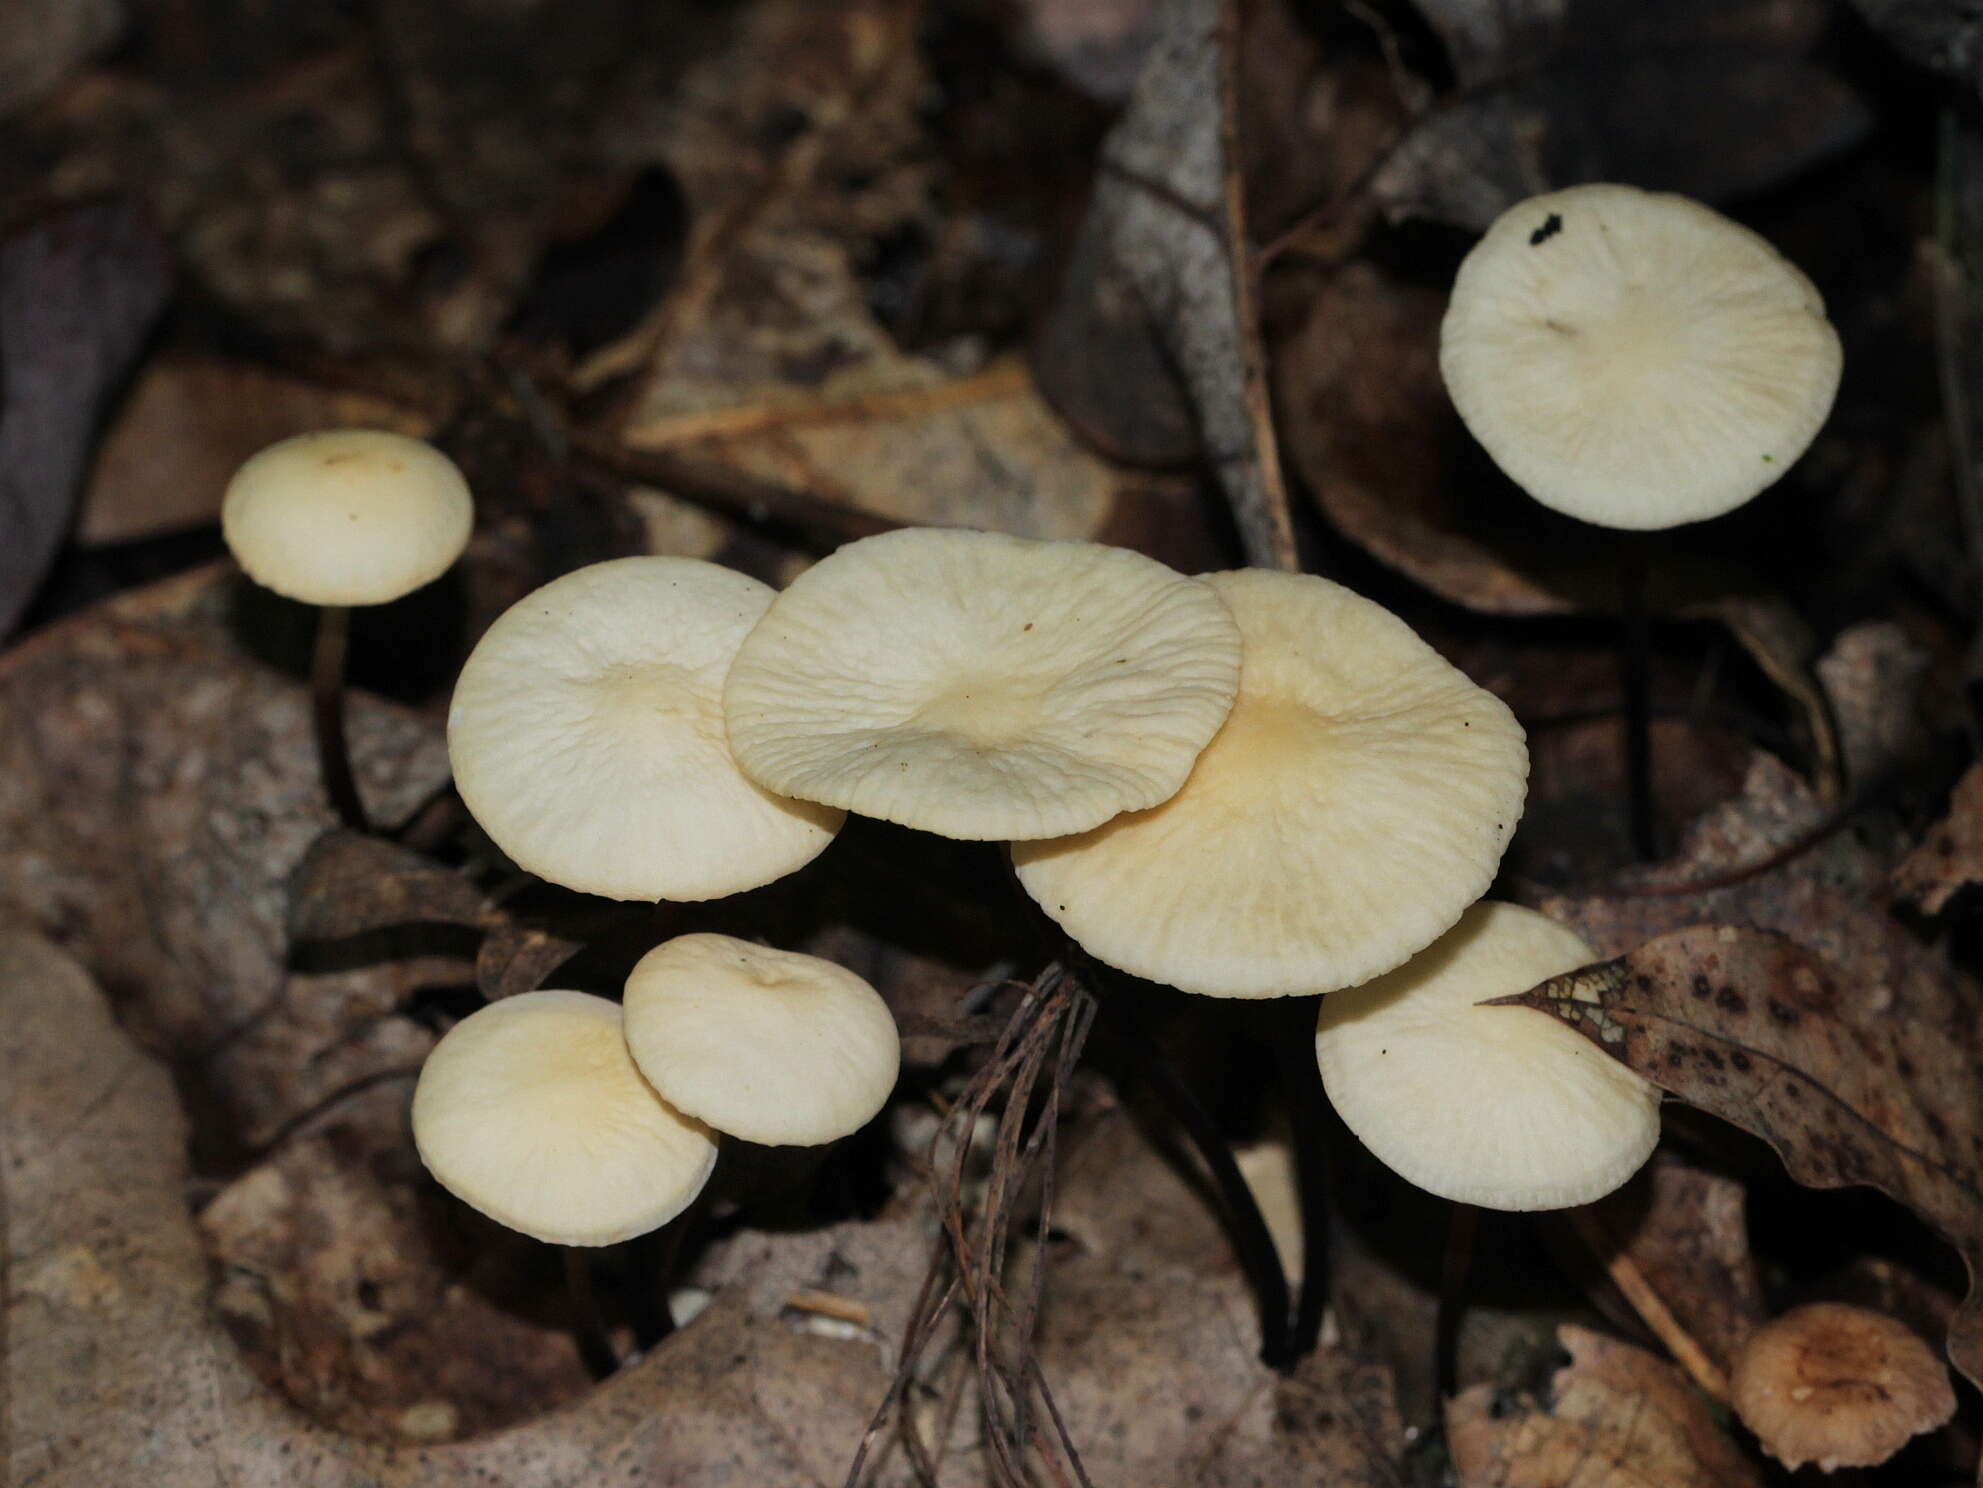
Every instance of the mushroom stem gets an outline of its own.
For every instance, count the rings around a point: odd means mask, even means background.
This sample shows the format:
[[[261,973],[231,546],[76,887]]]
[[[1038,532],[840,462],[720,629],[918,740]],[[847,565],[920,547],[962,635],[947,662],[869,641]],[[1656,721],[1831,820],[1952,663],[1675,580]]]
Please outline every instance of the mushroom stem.
[[[341,605],[320,607],[313,656],[311,682],[314,729],[322,776],[328,797],[341,822],[353,832],[369,833],[369,826],[350,761],[345,731],[343,684],[349,637],[350,609]]]
[[[1320,1003],[1319,995],[1283,999],[1271,1009],[1268,1032],[1289,1112],[1302,1230],[1302,1280],[1287,1353],[1279,1367],[1288,1369],[1312,1352],[1319,1342],[1328,1294],[1328,1217],[1325,1199],[1327,1178],[1323,1131],[1325,1100],[1315,1053],[1315,1031]]]
[[[567,1292],[573,1315],[573,1333],[582,1361],[594,1378],[603,1379],[617,1371],[621,1362],[601,1313],[586,1253],[576,1247],[561,1246]]]
[[[1126,1065],[1136,1070],[1197,1151],[1218,1193],[1229,1238],[1255,1294],[1261,1317],[1261,1361],[1278,1370],[1288,1367],[1297,1356],[1290,1352],[1290,1294],[1285,1271],[1257,1201],[1237,1164],[1225,1136],[1155,1044],[1125,1013],[1118,998],[1110,1015],[1098,1020],[1097,1034],[1120,1047]],[[1107,980],[1100,965],[1081,957],[1086,985],[1101,994]],[[1110,999],[1098,995],[1098,1001],[1107,1008]]]
[[[1455,1201],[1449,1204],[1448,1229],[1443,1257],[1435,1327],[1433,1398],[1436,1404],[1457,1392],[1458,1342],[1463,1318],[1480,1211],[1476,1206]]]
[[[1623,626],[1623,684],[1626,708],[1626,752],[1631,836],[1635,853],[1641,861],[1653,862],[1660,856],[1652,783],[1649,622],[1646,603],[1646,558],[1643,542],[1628,538],[1622,572]]]

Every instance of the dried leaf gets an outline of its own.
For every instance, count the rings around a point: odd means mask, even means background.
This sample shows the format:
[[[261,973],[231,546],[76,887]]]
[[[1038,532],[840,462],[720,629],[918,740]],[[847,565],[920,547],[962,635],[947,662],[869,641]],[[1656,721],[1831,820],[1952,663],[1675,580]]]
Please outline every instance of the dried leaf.
[[[485,919],[484,897],[462,874],[389,841],[343,828],[332,828],[311,845],[289,878],[288,932],[292,943],[339,940],[411,925],[447,925],[480,928]]]
[[[1983,880],[1983,763],[1971,765],[1954,788],[1947,815],[1896,869],[1895,890],[1928,914],[1939,914],[1962,888]]]
[[[582,948],[583,943],[541,928],[521,926],[502,918],[491,923],[477,957],[474,979],[485,998],[492,1001],[546,987],[547,979]]]
[[[1613,0],[1573,0],[1557,25],[1553,5],[1520,7],[1514,21],[1483,21],[1478,13],[1503,7],[1438,5],[1463,78],[1471,71],[1475,85],[1423,119],[1392,154],[1373,182],[1374,194],[1395,215],[1423,216],[1478,230],[1525,196],[1583,180],[1618,180],[1716,201],[1772,186],[1851,144],[1868,130],[1872,117],[1847,86],[1824,67],[1803,59],[1823,21],[1824,7],[1813,0],[1733,6],[1704,0],[1649,9]],[[1538,45],[1554,29],[1556,46]]]
[[[0,240],[0,511],[4,511],[7,541],[0,549],[0,636],[15,627],[70,524],[98,415],[126,373],[170,286],[170,264],[165,245],[142,215],[121,203],[102,202],[63,209]]]
[[[1043,385],[1063,413],[1104,448],[1131,458],[1177,458],[1196,449],[1211,463],[1234,513],[1250,564],[1295,568],[1293,535],[1267,403],[1264,362],[1255,315],[1255,271],[1236,178],[1229,77],[1235,11],[1231,0],[1166,0],[1159,11],[1157,37],[1126,112],[1105,143],[1095,192],[1056,307],[1043,329],[1035,359]]]
[[[46,630],[0,659],[0,908],[60,938],[112,989],[128,1027],[230,1103],[228,1140],[257,1144],[338,1089],[379,1070],[418,1061],[429,1035],[392,1013],[429,969],[416,962],[370,970],[289,975],[286,877],[332,821],[315,762],[306,688],[293,676],[252,659],[235,632],[237,624],[266,643],[281,631],[230,565],[208,568],[119,598]],[[447,778],[439,731],[405,711],[355,693],[348,718],[357,776],[378,820],[399,821]],[[308,626],[294,622],[293,639],[306,643]]]
[[[1641,1350],[1574,1326],[1564,1326],[1559,1336],[1572,1361],[1552,1378],[1549,1405],[1529,1401],[1512,1409],[1498,1409],[1494,1389],[1483,1385],[1462,1392],[1447,1405],[1447,1433],[1460,1488],[1549,1488],[1574,1481],[1581,1488],[1759,1488],[1763,1479],[1716,1424],[1706,1402],[1678,1370]]]
[[[1971,1270],[1972,1290],[1949,1331],[1949,1357],[1973,1380],[1983,1375],[1983,1298],[1974,1283],[1983,1272],[1983,1080],[1972,1052],[1983,1029],[1975,998],[1950,982],[1846,980],[1837,967],[1779,935],[1724,926],[1699,926],[1660,937],[1623,956],[1552,981],[1508,1001],[1547,1011],[1676,1096],[1770,1142],[1795,1180],[1810,1187],[1873,1186],[1917,1212],[1956,1247]]]
[[[248,363],[183,352],[151,358],[125,396],[93,462],[81,506],[77,537],[85,543],[117,543],[215,521],[228,480],[242,461],[275,440],[317,429],[348,426],[391,429],[418,438],[432,433],[435,420],[386,399],[330,387]]]
[[[503,1427],[584,1396],[593,1383],[576,1346],[572,1309],[555,1252],[483,1219],[435,1188],[410,1146],[404,1113],[416,1070],[408,1067],[394,1083],[376,1085],[222,1190],[198,1215],[200,1233],[223,1278],[214,1302],[222,1320],[260,1376],[320,1423],[352,1435],[427,1442],[451,1440]]]

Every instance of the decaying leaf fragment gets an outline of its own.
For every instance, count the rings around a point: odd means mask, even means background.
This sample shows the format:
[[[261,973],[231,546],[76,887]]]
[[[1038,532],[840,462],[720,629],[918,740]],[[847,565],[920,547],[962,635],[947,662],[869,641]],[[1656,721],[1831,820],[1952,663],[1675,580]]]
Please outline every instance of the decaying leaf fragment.
[[[1159,13],[1157,35],[1127,111],[1105,143],[1094,195],[1057,308],[1046,325],[1035,359],[1042,387],[1076,426],[1113,452],[1134,460],[1179,460],[1201,450],[1218,473],[1253,566],[1294,568],[1293,538],[1267,404],[1264,361],[1255,324],[1253,270],[1232,156],[1229,69],[1234,0],[1166,0]]]
[[[1963,887],[1983,880],[1983,763],[1973,764],[1954,788],[1947,815],[1897,868],[1893,883],[1898,893],[1928,914],[1939,914]]]
[[[1975,1285],[1983,1270],[1983,1079],[1973,1053],[1983,1029],[1974,1000],[1954,985],[1911,979],[1885,985],[1848,981],[1831,965],[1783,936],[1708,924],[1660,936],[1624,956],[1563,976],[1508,1001],[1549,1012],[1684,1101],[1763,1138],[1780,1154],[1792,1179],[1811,1187],[1872,1186],[1913,1210],[1957,1247],[1970,1271],[1973,1287],[1949,1327],[1948,1355],[1973,1380],[1983,1377],[1983,1299]]]
[[[1715,1423],[1706,1402],[1679,1370],[1632,1346],[1568,1324],[1558,1334],[1572,1361],[1553,1377],[1549,1405],[1526,1400],[1513,1410],[1497,1411],[1493,1386],[1481,1385],[1461,1392],[1447,1406],[1447,1434],[1461,1488],[1551,1488],[1573,1482],[1580,1488],[1750,1488],[1762,1479]]]

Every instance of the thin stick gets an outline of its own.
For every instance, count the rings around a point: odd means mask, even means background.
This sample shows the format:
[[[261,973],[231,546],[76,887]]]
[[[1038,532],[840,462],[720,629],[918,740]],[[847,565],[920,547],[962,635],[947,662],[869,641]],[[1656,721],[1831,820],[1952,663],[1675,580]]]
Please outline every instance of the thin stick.
[[[1649,659],[1650,637],[1646,603],[1646,560],[1641,544],[1628,540],[1628,552],[1623,562],[1623,679],[1626,707],[1626,756],[1631,834],[1635,853],[1641,861],[1652,862],[1659,857],[1653,793]]]
[[[369,825],[351,766],[345,732],[343,684],[348,647],[350,610],[342,606],[325,606],[319,610],[312,665],[311,683],[315,739],[326,793],[340,821],[353,832],[369,833]]]
[[[1575,1232],[1639,1316],[1699,1387],[1717,1402],[1726,1404],[1730,1396],[1727,1375],[1676,1317],[1638,1266],[1609,1233],[1603,1221],[1588,1205],[1568,1211]]]
[[[1289,1111],[1302,1229],[1302,1283],[1286,1357],[1276,1367],[1289,1370],[1318,1346],[1328,1296],[1329,1266],[1326,1157],[1323,1145],[1324,1097],[1313,1043],[1319,997],[1284,998],[1284,1006],[1275,1007],[1267,1029]]]
[[[1456,1393],[1458,1378],[1458,1347],[1480,1211],[1473,1205],[1453,1201],[1449,1204],[1448,1231],[1443,1258],[1435,1327],[1434,1378],[1434,1406]]]

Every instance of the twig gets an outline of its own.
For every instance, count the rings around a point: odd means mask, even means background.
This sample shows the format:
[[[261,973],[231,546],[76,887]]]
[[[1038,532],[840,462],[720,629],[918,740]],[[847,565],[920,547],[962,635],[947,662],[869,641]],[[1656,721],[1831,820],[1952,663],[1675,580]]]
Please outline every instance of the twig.
[[[1701,1389],[1724,1406],[1729,1400],[1729,1378],[1670,1311],[1664,1300],[1622,1246],[1615,1241],[1593,1209],[1586,1205],[1568,1211],[1573,1229],[1642,1320]]]

